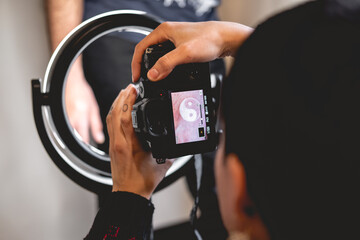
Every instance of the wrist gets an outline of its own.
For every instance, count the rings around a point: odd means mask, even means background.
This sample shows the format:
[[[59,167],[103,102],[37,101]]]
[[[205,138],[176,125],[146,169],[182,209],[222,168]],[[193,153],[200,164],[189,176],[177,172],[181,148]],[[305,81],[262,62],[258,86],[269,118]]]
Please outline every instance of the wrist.
[[[67,81],[71,84],[77,84],[81,86],[81,87],[88,86],[89,86],[88,83],[85,78],[83,70],[82,62],[82,58],[80,55],[72,65],[70,69],[70,70]]]
[[[223,49],[221,57],[230,56],[235,57],[236,53],[238,49],[243,43],[251,34],[253,31],[253,29],[247,26],[241,24],[229,22],[223,22],[224,26],[220,27],[220,33],[223,38]]]
[[[138,195],[149,200],[150,200],[152,193],[151,191],[149,194],[149,191],[143,190],[143,189],[132,186],[121,186],[113,185],[112,192],[126,192]]]

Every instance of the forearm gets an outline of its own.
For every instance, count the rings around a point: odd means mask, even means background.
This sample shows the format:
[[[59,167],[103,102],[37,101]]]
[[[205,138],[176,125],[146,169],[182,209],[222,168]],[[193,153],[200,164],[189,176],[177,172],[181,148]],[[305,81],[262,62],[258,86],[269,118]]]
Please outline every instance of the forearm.
[[[219,34],[221,35],[223,43],[224,49],[223,49],[221,57],[230,56],[235,57],[236,53],[238,49],[243,43],[251,34],[253,32],[253,28],[238,23],[228,22],[219,22],[219,24],[223,24],[221,25],[223,26],[217,29],[220,29]]]
[[[84,6],[83,0],[45,0],[46,4],[46,9],[48,21],[48,26],[52,50],[54,50],[65,36],[74,28],[81,23],[83,15],[83,4]]]
[[[51,46],[53,52],[59,44],[66,35],[73,29],[82,22],[83,12],[83,0],[45,0],[46,4],[46,9],[48,21],[48,27]],[[80,56],[74,63],[71,69],[70,74],[68,80],[69,85],[72,86],[74,82],[80,82],[85,83],[85,79],[83,75],[82,66],[82,60]]]

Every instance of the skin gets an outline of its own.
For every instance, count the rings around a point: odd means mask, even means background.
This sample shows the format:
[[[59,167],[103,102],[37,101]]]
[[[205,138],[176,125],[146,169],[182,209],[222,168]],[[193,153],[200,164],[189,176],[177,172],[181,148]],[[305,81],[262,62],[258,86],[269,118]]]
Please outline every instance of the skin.
[[[137,138],[132,125],[131,111],[136,98],[136,89],[130,84],[126,89],[121,91],[112,106],[107,118],[107,127],[109,132],[110,142],[110,147],[109,152],[111,160],[111,166],[113,182],[113,191],[124,191],[134,193],[149,199],[156,187],[161,181],[172,164],[172,160],[166,160],[166,164],[157,164],[149,152],[143,150]],[[234,232],[239,232],[244,233],[250,240],[266,240],[270,239],[267,231],[260,217],[256,212],[250,216],[245,209],[252,208],[256,209],[248,195],[246,185],[246,173],[241,162],[235,154],[224,155],[224,137],[222,137],[216,157],[215,162],[215,174],[221,215],[225,226],[229,233]]]
[[[90,139],[90,131],[96,143],[103,143],[105,139],[103,132],[103,128],[100,116],[99,109],[95,96],[91,88],[85,78],[82,66],[82,59],[80,55],[71,68],[67,80],[65,91],[65,100],[66,110],[71,125],[79,134],[85,143],[89,143]],[[54,51],[63,38],[74,28],[82,22],[83,10],[83,0],[46,0],[46,6],[48,21],[49,32],[52,50]]]
[[[138,81],[140,74],[140,68],[143,54],[146,48],[152,45],[171,40],[177,48],[160,58],[148,73],[149,80],[157,81],[166,77],[177,65],[194,62],[205,62],[213,60],[217,58],[228,56],[235,56],[237,49],[253,31],[253,29],[241,24],[226,22],[211,21],[209,22],[190,23],[184,22],[167,22],[163,23],[150,34],[143,39],[136,47],[134,53],[132,63],[132,77],[134,82]]]
[[[172,160],[168,160],[163,164],[157,164],[154,158],[152,158],[151,153],[143,150],[137,138],[132,125],[131,111],[137,95],[136,90],[133,85],[129,85],[126,89],[121,91],[112,106],[106,120],[109,134],[110,142],[109,152],[111,160],[111,164],[113,183],[113,191],[123,191],[132,192],[149,199],[156,187],[165,176],[166,172],[172,166]]]
[[[176,49],[166,55],[157,62],[154,67],[159,75],[155,77],[149,72],[152,80],[158,80],[166,77],[177,64],[192,62],[207,61],[223,56],[234,56],[238,47],[251,33],[251,29],[240,24],[208,22],[210,23],[166,23],[161,25],[137,45],[132,62],[133,77],[135,81],[139,78],[141,57],[146,47],[170,39],[175,44]],[[152,193],[164,176],[171,164],[169,160],[163,165],[157,165],[148,152],[143,151],[137,139],[131,123],[131,109],[136,97],[136,91],[131,85],[120,93],[114,104],[107,118],[107,125],[110,136],[110,152],[112,173],[114,184],[113,191],[126,191],[135,193],[149,199]],[[259,215],[255,212],[250,215],[246,209],[256,209],[247,192],[246,173],[243,165],[235,154],[224,155],[224,137],[222,137],[216,157],[215,164],[215,174],[221,213],[224,224],[229,233],[236,232],[244,233],[249,239],[258,240],[269,240],[269,235]],[[127,111],[123,110],[126,104]]]
[[[270,238],[267,230],[256,210],[253,215],[249,215],[246,209],[256,209],[249,196],[247,190],[246,172],[243,165],[236,154],[229,153],[231,154],[226,155],[224,149],[225,144],[223,136],[220,142],[215,161],[215,168],[216,188],[217,186],[219,205],[221,214],[224,225],[229,233],[236,232],[244,233],[250,240],[269,240]]]

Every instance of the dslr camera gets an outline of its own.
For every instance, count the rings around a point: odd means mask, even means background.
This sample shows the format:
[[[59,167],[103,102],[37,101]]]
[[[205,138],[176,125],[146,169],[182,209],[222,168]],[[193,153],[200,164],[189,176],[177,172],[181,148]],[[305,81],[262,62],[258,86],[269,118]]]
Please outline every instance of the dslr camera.
[[[216,123],[214,97],[211,90],[209,63],[195,63],[180,65],[175,68],[169,76],[162,80],[157,82],[150,81],[147,77],[147,73],[154,65],[158,59],[175,48],[171,41],[166,42],[148,47],[144,53],[141,68],[141,74],[139,82],[136,86],[138,91],[138,96],[132,111],[132,124],[144,148],[151,151],[153,156],[159,163],[163,163],[168,158],[174,158],[187,155],[213,151],[216,147],[217,143],[217,135],[215,131],[215,125]]]

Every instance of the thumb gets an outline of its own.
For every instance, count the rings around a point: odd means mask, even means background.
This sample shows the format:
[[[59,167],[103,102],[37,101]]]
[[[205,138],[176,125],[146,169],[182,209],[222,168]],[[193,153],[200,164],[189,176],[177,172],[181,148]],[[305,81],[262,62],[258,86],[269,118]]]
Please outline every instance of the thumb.
[[[158,59],[158,60],[155,64],[149,71],[147,74],[148,79],[152,81],[158,81],[168,76],[177,65],[185,64],[190,62],[192,58],[187,53],[182,47],[179,47],[171,51],[162,57]]]

